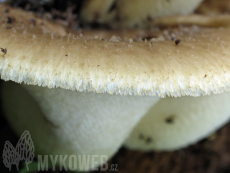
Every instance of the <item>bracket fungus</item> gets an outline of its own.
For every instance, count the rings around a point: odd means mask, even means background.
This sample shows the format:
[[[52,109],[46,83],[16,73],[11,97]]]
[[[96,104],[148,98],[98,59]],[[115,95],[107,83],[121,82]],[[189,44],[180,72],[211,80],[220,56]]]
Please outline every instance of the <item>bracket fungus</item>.
[[[170,150],[191,144],[208,135],[228,121],[230,114],[230,108],[228,108],[230,85],[230,27],[219,27],[179,26],[163,29],[155,28],[148,30],[142,29],[105,31],[99,30],[82,30],[80,34],[68,33],[64,28],[46,20],[38,19],[36,25],[30,22],[31,18],[36,18],[32,14],[0,4],[0,12],[2,16],[2,24],[0,28],[0,47],[7,48],[7,53],[0,54],[0,72],[2,80],[9,81],[2,84],[2,91],[3,107],[7,118],[16,132],[20,134],[25,130],[29,130],[34,141],[36,154],[77,155],[106,155],[110,157],[116,152],[123,143],[130,148],[136,148],[144,150],[161,149]],[[97,165],[90,164],[86,171],[106,161],[97,159]],[[6,22],[9,15],[15,19],[13,23]],[[10,8],[9,13],[4,14],[5,8]],[[175,40],[180,40],[180,44],[175,44]]]

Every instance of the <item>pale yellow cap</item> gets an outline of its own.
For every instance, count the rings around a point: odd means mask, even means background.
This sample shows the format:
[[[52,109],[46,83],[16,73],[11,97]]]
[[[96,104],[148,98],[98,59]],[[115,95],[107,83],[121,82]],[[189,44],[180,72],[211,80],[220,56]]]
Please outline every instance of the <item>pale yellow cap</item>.
[[[205,95],[213,93],[221,93],[230,90],[230,39],[230,28],[211,28],[189,27],[179,27],[172,29],[146,31],[142,30],[122,31],[93,31],[88,35],[89,31],[82,31],[83,34],[75,36],[70,34],[67,36],[61,37],[50,32],[44,34],[43,30],[34,29],[27,25],[27,21],[22,24],[23,28],[18,27],[17,20],[11,29],[7,29],[6,25],[2,24],[0,30],[0,47],[7,48],[7,54],[2,53],[0,59],[0,68],[1,78],[5,80],[12,80],[16,82],[44,86],[51,88],[59,87],[66,89],[103,93],[107,92],[111,94],[132,95],[158,95],[163,98],[167,95],[176,97],[186,95],[194,96]],[[180,39],[180,43],[176,46],[175,39]]]

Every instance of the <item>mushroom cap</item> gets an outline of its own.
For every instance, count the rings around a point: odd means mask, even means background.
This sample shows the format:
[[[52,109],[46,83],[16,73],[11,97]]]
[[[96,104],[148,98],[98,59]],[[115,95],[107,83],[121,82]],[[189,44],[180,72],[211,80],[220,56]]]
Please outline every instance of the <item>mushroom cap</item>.
[[[25,20],[18,23],[16,18],[15,23],[11,29],[7,29],[6,25],[1,25],[0,32],[0,38],[1,42],[0,47],[7,48],[7,54],[2,53],[0,57],[0,70],[1,78],[5,80],[11,80],[19,83],[23,82],[34,85],[45,86],[52,88],[58,87],[68,89],[82,91],[89,91],[101,93],[107,92],[111,94],[132,95],[145,95],[165,97],[166,95],[175,97],[186,95],[194,96],[207,95],[213,93],[222,93],[230,90],[230,61],[229,57],[230,51],[230,35],[229,37],[230,28],[209,28],[193,26],[189,27],[179,27],[162,30],[157,29],[149,30],[103,31],[103,35],[100,31],[82,31],[83,34],[78,35],[70,34],[63,37],[56,35],[51,32],[44,34],[44,30],[31,28]],[[180,43],[176,45],[173,39],[180,39]],[[1,11],[5,11],[5,6],[0,6]]]
[[[64,36],[68,34],[65,27],[59,24],[54,23],[54,22],[47,19],[43,19],[38,17],[38,14],[20,9],[21,8],[14,8],[10,6],[3,3],[0,3],[0,11],[2,24],[1,27],[6,29],[11,30],[15,33],[18,32],[26,34],[26,33],[43,34],[55,34],[60,36]]]
[[[14,16],[15,20],[9,29],[6,15],[2,16],[3,23],[0,28],[1,49],[0,62],[0,70],[1,78],[5,80],[12,80],[19,83],[23,82],[28,84],[44,86],[51,88],[61,87],[59,88],[81,91],[89,91],[101,93],[107,92],[111,94],[132,95],[137,95],[141,96],[145,95],[165,97],[167,95],[176,97],[186,95],[194,96],[207,95],[213,93],[221,93],[229,90],[230,83],[229,82],[230,74],[229,51],[230,39],[229,34],[230,28],[209,28],[193,26],[187,27],[182,26],[173,28],[163,29],[156,28],[151,30],[141,30],[105,31],[96,31],[84,30],[77,34],[72,33],[67,35],[65,28],[61,27],[62,32],[58,32],[55,27],[50,27],[56,24],[44,24],[46,20],[36,25],[28,23],[28,19],[25,14],[21,18]],[[159,99],[156,97],[151,104],[149,100],[141,101],[144,97],[134,97],[141,102],[136,102],[131,107],[129,100],[123,102],[117,101],[120,105],[127,104],[130,112],[119,106],[121,112],[125,110],[125,114],[133,119],[132,111],[137,114],[136,120],[143,116],[146,110]],[[72,98],[82,100],[78,97],[74,97],[72,93],[81,93],[58,89],[53,89],[53,94],[46,88],[42,88],[36,87],[44,91],[42,96],[48,100],[51,99],[50,105],[56,107],[57,100],[66,110],[68,108],[63,101],[70,100],[66,95],[67,91]],[[56,119],[56,114],[50,114],[47,100],[39,99],[39,91],[35,97],[43,112],[46,112],[47,117]],[[124,138],[137,121],[135,121],[129,127],[125,126],[127,133],[120,138],[116,146],[119,147]],[[87,93],[88,99],[92,99],[93,103],[104,104],[96,99],[90,97],[90,94],[99,96],[101,94]],[[82,143],[82,147],[87,145],[84,150],[89,151],[92,139]],[[104,116],[105,122],[109,119],[108,115],[111,111],[107,115],[102,111],[101,116]],[[77,102],[72,101],[72,110],[78,106],[80,111],[81,105],[74,106]],[[77,115],[86,121],[92,121],[86,116]],[[112,107],[106,106],[106,111],[111,108],[116,109],[116,105],[111,103]],[[75,132],[80,133],[74,126],[67,126]],[[95,110],[101,112],[101,106],[94,105]],[[117,148],[113,147],[109,155],[114,153]],[[99,122],[100,118],[89,113],[94,118]],[[27,125],[31,126],[31,123],[24,118]],[[0,8],[3,13],[5,6],[1,5]],[[52,100],[46,92],[54,96]],[[55,90],[62,92],[62,94],[56,94]],[[92,110],[89,104],[86,110]],[[134,109],[140,110],[143,109],[140,114]],[[75,123],[78,121],[72,121],[68,119],[70,123]],[[95,131],[89,124],[88,128]],[[114,144],[113,140],[106,139],[110,142]],[[10,14],[12,14],[14,9],[10,9]],[[62,135],[56,133],[60,135],[58,140],[62,139]],[[27,128],[21,124],[20,128]],[[111,132],[107,131],[104,133],[107,135]],[[32,127],[37,132],[37,127]],[[128,121],[122,121],[124,125]],[[58,105],[59,110],[63,108]],[[106,97],[113,97],[106,94]],[[71,111],[75,114],[78,111]],[[112,127],[119,127],[116,124]],[[114,102],[114,97],[110,99]],[[87,104],[88,100],[83,100]],[[10,114],[14,119],[14,114]],[[40,128],[42,132],[42,122]],[[109,103],[101,98],[107,104]],[[14,99],[8,99],[9,102]],[[78,136],[77,140],[81,141]],[[98,114],[94,110],[93,113]],[[117,114],[123,117],[122,114]],[[86,132],[87,128],[83,130]]]

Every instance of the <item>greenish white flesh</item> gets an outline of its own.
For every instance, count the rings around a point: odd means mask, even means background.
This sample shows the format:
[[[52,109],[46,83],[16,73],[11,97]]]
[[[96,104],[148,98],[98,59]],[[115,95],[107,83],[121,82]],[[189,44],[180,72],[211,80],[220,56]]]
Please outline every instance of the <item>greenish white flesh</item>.
[[[130,133],[133,128],[146,113],[159,99],[159,97],[141,96],[127,96],[104,94],[71,91],[63,89],[49,89],[47,88],[29,85],[23,85],[24,88],[19,84],[11,82],[5,82],[2,87],[2,96],[4,100],[3,105],[6,115],[12,126],[18,134],[22,134],[23,130],[28,130],[31,134],[35,147],[36,154],[55,155],[104,155],[111,157],[119,148]],[[89,170],[101,164],[101,161],[98,156],[97,165],[93,164],[91,159],[89,166],[86,170]]]
[[[152,107],[135,128],[129,138],[126,141],[124,145],[132,149],[145,150],[143,151],[154,150],[173,150],[185,147],[198,141],[206,137],[215,131],[229,121],[230,115],[230,93],[228,92],[223,94],[217,94],[208,96],[194,97],[188,97],[186,96],[178,98],[174,98],[170,97],[160,100],[157,104]]]

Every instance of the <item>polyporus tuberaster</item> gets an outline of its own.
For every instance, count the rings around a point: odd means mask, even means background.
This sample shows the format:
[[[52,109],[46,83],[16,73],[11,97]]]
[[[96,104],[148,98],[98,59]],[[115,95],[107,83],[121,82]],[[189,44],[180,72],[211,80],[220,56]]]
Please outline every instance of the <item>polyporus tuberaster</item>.
[[[198,96],[223,93],[230,91],[230,66],[229,51],[230,39],[229,34],[230,28],[180,27],[164,30],[100,31],[83,31],[81,35],[67,34],[64,28],[55,29],[47,20],[35,25],[31,24],[22,11],[11,9],[9,14],[4,13],[6,7],[1,4],[0,9],[3,21],[7,20],[7,16],[15,17],[15,21],[9,30],[6,21],[1,26],[0,33],[1,47],[8,52],[3,51],[0,58],[0,68],[1,78],[6,81],[11,80],[18,83],[25,83],[22,85],[10,82],[4,83],[2,89],[3,104],[6,115],[16,132],[20,134],[25,130],[29,130],[32,136],[37,154],[44,154],[107,155],[111,157],[123,143],[139,120],[149,111],[159,111],[154,105],[172,104],[178,107],[180,100],[189,100],[183,103],[187,106],[194,101],[194,105],[204,104],[202,111],[206,112],[203,122],[209,123],[209,119],[214,117],[214,114],[207,116],[209,107],[206,105],[212,105],[211,99],[220,99],[222,104],[215,105],[221,110],[214,126],[208,126],[200,133],[185,137],[182,142],[170,144],[170,140],[162,149],[175,148],[190,144],[207,135],[226,122],[229,118],[227,105],[228,101],[228,93],[220,95],[205,96],[204,98],[168,98],[159,101],[159,97],[171,96],[175,97],[188,96]],[[186,123],[189,123],[189,119],[183,119],[183,115],[177,111],[161,118],[163,122],[168,121],[177,128],[177,121],[186,128]],[[136,142],[137,146],[131,146],[126,140],[126,145],[134,148],[149,149],[141,146]],[[154,134],[150,134],[151,139],[147,138],[146,143],[154,143]],[[195,109],[199,112],[203,106],[192,109],[186,110],[188,115]],[[204,128],[204,124],[199,123],[196,128]],[[146,136],[145,129],[143,129],[142,139]],[[164,136],[164,130],[160,139],[162,143]],[[151,149],[156,148],[156,145],[151,145]],[[181,41],[175,44],[174,39]],[[89,169],[96,165],[90,164]],[[169,105],[170,109],[174,110],[173,106]],[[135,134],[133,139],[137,140]],[[103,163],[98,160],[98,164]]]

